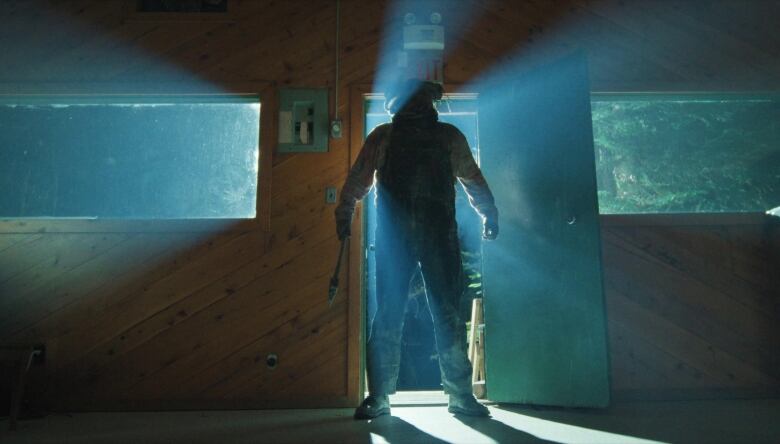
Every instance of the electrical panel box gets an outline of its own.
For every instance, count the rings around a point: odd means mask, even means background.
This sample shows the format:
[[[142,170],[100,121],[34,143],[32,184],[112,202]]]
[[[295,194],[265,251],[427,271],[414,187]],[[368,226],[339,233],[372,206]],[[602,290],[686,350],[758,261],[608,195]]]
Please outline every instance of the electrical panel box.
[[[328,89],[280,89],[280,100],[278,142],[278,152],[326,152],[328,148],[329,129],[328,112]]]

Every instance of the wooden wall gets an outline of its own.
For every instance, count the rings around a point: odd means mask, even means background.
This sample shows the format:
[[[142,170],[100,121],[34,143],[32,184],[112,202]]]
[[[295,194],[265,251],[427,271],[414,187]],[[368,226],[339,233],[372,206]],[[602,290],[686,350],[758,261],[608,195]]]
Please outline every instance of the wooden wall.
[[[19,1],[0,2],[0,89],[3,93],[94,92],[259,92],[262,96],[262,165],[258,220],[214,224],[186,222],[0,221],[0,340],[45,342],[48,399],[59,409],[177,408],[353,405],[358,400],[359,302],[357,288],[346,288],[332,309],[325,302],[329,275],[337,249],[332,209],[324,200],[325,186],[340,185],[359,146],[360,109],[350,106],[350,86],[373,83],[383,46],[396,44],[400,16],[383,1],[341,0],[339,106],[348,137],[331,141],[329,153],[286,155],[274,153],[277,87],[329,87],[334,95],[336,10],[334,1],[230,0],[230,12],[220,18],[134,13],[131,0]],[[766,326],[777,317],[777,288],[743,283],[745,273],[761,281],[767,252],[777,248],[776,233],[771,245],[753,225],[749,229],[708,228],[701,233],[682,227],[605,227],[604,246],[613,376],[616,389],[647,390],[777,387],[777,365],[768,353],[778,340]],[[780,86],[780,39],[775,26],[779,1],[475,1],[425,2],[421,8],[460,15],[447,30],[446,82],[463,85],[498,62],[527,59],[528,65],[581,47],[589,54],[593,89],[599,91],[708,90],[778,90]],[[707,264],[711,255],[720,255],[727,246],[738,267],[729,274]],[[279,368],[267,370],[264,357],[271,352],[279,355]],[[664,272],[661,283],[648,282],[646,277]],[[693,248],[700,235],[713,241]]]
[[[602,216],[602,244],[613,391],[618,398],[669,399],[772,396],[780,395],[780,281],[780,218],[760,215],[743,215]]]

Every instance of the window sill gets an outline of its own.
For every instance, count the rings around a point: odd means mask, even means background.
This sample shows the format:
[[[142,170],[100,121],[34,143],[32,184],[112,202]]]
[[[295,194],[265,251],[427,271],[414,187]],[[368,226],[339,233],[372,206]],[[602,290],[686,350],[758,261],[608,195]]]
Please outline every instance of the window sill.
[[[626,226],[712,226],[735,225],[766,225],[771,224],[780,225],[780,218],[762,212],[747,212],[745,213],[680,213],[658,214],[619,214],[599,215],[601,226],[605,227]]]

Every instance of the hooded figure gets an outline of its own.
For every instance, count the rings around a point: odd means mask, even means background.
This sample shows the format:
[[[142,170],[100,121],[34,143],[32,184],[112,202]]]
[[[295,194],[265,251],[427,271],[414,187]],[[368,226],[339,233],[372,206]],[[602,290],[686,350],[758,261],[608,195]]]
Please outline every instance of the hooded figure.
[[[433,102],[441,99],[443,90],[440,84],[409,80],[399,84],[387,94],[385,107],[392,116],[392,123],[378,126],[368,136],[342,190],[340,202],[335,211],[339,239],[350,236],[350,226],[356,203],[365,196],[375,181],[377,189],[376,263],[377,267],[377,311],[373,321],[367,347],[367,364],[369,395],[355,412],[355,419],[367,419],[390,413],[389,394],[395,393],[400,363],[401,339],[411,276],[419,266],[425,283],[426,293],[433,320],[443,387],[449,398],[449,412],[478,416],[488,416],[488,410],[473,398],[471,383],[471,366],[467,357],[464,322],[460,319],[458,308],[464,288],[464,281],[455,215],[455,181],[461,181],[471,205],[483,218],[483,238],[493,240],[498,234],[497,212],[492,194],[472,155],[465,137],[455,126],[440,122]]]

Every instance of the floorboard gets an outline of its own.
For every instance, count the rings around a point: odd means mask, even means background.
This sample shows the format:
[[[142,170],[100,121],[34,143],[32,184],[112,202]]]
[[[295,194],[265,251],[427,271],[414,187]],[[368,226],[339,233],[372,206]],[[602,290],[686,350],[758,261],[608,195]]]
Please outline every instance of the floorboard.
[[[413,405],[393,407],[392,415],[369,421],[354,421],[351,409],[269,410],[112,413],[57,414],[38,419],[20,421],[18,431],[7,432],[7,420],[0,421],[0,441],[6,444],[27,443],[147,443],[301,443],[538,443],[542,442],[646,444],[653,443],[780,443],[780,399],[759,400],[731,400],[683,402],[622,402],[604,410],[539,408],[488,404],[493,418],[483,419],[459,418],[447,413],[444,405]]]

